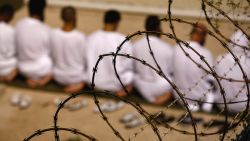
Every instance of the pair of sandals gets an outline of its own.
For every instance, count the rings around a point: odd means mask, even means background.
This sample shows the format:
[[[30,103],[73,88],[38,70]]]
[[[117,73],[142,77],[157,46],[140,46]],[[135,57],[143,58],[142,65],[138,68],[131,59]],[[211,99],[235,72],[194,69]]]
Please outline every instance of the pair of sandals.
[[[209,103],[205,103],[201,105],[201,106],[197,104],[189,104],[189,110],[192,112],[196,112],[203,111],[208,113],[212,111],[213,106],[214,105]]]
[[[192,120],[190,116],[185,114],[184,114],[180,116],[178,120],[179,123],[184,124],[192,124]],[[197,124],[202,122],[205,121],[201,118],[197,117],[193,117],[193,121]]]
[[[120,120],[119,119],[120,123],[124,124],[125,128],[129,129],[137,127],[144,124],[145,122],[145,120],[141,119],[139,114],[136,112],[129,112],[131,113],[126,113]]]
[[[19,93],[15,93],[11,98],[10,101],[13,106],[16,106],[20,108],[18,109],[26,109],[30,106],[32,102],[32,98],[28,96],[24,96]]]
[[[68,103],[65,103],[64,107],[68,109],[70,111],[75,111],[85,107],[89,104],[88,103],[86,100],[80,100],[80,101]],[[58,108],[59,106],[64,100],[61,98],[56,98],[54,101],[55,104]]]
[[[102,112],[107,113],[114,112],[118,110],[119,110],[125,106],[125,103],[121,101],[117,102],[113,101],[107,101],[107,102],[100,105],[100,108]],[[97,106],[93,109],[94,114],[95,113],[99,113],[100,112]]]
[[[212,121],[207,122],[203,122],[205,121],[201,118],[193,117],[194,122],[197,124],[202,123],[202,125],[204,128],[219,127],[219,130],[223,131],[222,130],[224,129],[225,121],[223,120],[214,120],[211,122]],[[192,121],[190,116],[187,116],[183,115],[177,120],[182,124],[187,125],[192,124]],[[225,124],[228,125],[229,125],[229,121],[228,123]]]
[[[206,99],[206,102],[208,103],[202,103],[204,104],[200,105],[197,103],[189,103],[189,110],[192,112],[197,112],[202,110],[203,111],[209,113],[211,112],[213,108],[213,104],[212,104],[215,100],[215,96],[211,93],[209,93],[205,95]]]
[[[120,120],[120,122],[124,124],[126,129],[127,127],[128,129],[137,127],[144,124],[146,122],[145,119],[140,118],[141,116],[136,112],[131,112],[133,113],[128,113],[123,116]],[[168,123],[174,121],[175,118],[172,116],[166,116],[162,111],[161,113],[157,113],[152,115],[150,115],[150,119],[153,120],[151,121],[159,125],[161,125],[165,123]]]

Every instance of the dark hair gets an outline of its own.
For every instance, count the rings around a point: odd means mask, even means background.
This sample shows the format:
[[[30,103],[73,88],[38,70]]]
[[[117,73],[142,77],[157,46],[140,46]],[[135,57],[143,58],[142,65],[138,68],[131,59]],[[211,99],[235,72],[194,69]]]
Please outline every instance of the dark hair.
[[[61,19],[65,22],[69,22],[74,21],[76,17],[74,16],[76,16],[76,12],[75,8],[74,8],[70,6],[66,6],[68,7],[64,7],[61,11]]]
[[[1,15],[12,16],[14,13],[14,9],[11,5],[7,4],[5,4],[1,6],[0,9],[0,13]]]
[[[106,12],[104,18],[104,23],[116,23],[120,21],[121,20],[121,16],[119,12],[115,10],[110,10]]]
[[[36,15],[43,16],[44,10],[46,6],[46,0],[29,0],[28,9],[29,7],[29,14],[32,15]]]
[[[145,29],[148,31],[159,31],[160,29],[161,24],[160,21],[159,17],[155,15],[151,15],[147,17],[146,20],[145,25]]]

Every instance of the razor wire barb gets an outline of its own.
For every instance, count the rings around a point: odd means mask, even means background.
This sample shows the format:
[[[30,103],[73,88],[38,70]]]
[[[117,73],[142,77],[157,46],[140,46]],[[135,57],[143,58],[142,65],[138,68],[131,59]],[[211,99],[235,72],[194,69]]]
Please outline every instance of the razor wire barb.
[[[120,100],[131,106],[146,120],[147,124],[140,129],[139,132],[135,132],[132,137],[129,137],[128,140],[134,140],[140,133],[141,135],[146,127],[150,127],[156,136],[156,140],[162,141],[165,136],[171,131],[174,131],[182,134],[193,135],[195,140],[197,141],[199,136],[221,135],[219,140],[223,141],[230,130],[233,130],[242,123],[244,123],[249,113],[249,98],[250,100],[249,85],[250,81],[239,60],[242,56],[236,56],[227,45],[230,43],[247,51],[250,51],[250,49],[245,46],[239,45],[229,39],[218,29],[216,24],[211,21],[215,19],[208,14],[207,7],[211,8],[217,12],[221,16],[234,26],[234,28],[242,31],[249,41],[250,38],[246,30],[241,27],[240,23],[230,17],[220,6],[223,2],[223,0],[214,1],[206,0],[201,0],[201,10],[205,16],[206,23],[213,29],[207,31],[208,35],[210,36],[220,43],[222,47],[228,51],[236,62],[230,68],[224,76],[219,76],[211,65],[207,62],[205,57],[203,56],[185,41],[179,38],[176,33],[174,22],[193,26],[197,24],[197,22],[192,22],[177,18],[173,18],[171,9],[174,2],[173,0],[168,0],[168,12],[166,17],[160,20],[161,22],[165,22],[169,24],[170,29],[172,33],[162,32],[142,31],[138,31],[126,37],[123,42],[121,42],[116,51],[106,54],[101,54],[98,59],[93,69],[93,72],[91,86],[91,91],[86,91],[80,94],[73,94],[60,103],[54,115],[54,124],[52,128],[42,129],[36,131],[28,137],[23,140],[28,141],[35,137],[43,135],[48,132],[54,132],[54,137],[55,141],[60,141],[60,136],[58,132],[63,131],[82,136],[88,140],[94,141],[98,140],[93,136],[91,136],[77,129],[71,128],[63,128],[58,125],[59,113],[63,109],[65,104],[71,100],[87,93],[93,95],[93,99],[96,106],[97,106],[101,116],[104,121],[116,137],[120,140],[125,141],[126,139],[112,123],[106,114],[101,110],[98,94],[110,96]],[[199,79],[202,80],[207,75],[211,75],[218,84],[223,98],[223,102],[214,102],[209,104],[224,104],[224,108],[215,116],[218,116],[223,113],[224,115],[224,124],[222,129],[214,132],[206,132],[213,122],[213,120],[211,121],[204,131],[198,132],[196,123],[194,120],[193,115],[186,101],[189,100],[204,103],[209,103],[201,100],[191,99],[184,96],[189,92],[181,92],[174,82],[171,81],[166,74],[164,74],[160,66],[152,49],[153,47],[150,42],[149,34],[160,34],[176,42],[188,59],[192,61],[198,68],[206,72],[206,74]],[[126,99],[128,98],[119,97],[108,91],[95,91],[95,81],[96,73],[98,73],[98,67],[102,60],[107,57],[112,57],[113,68],[117,79],[126,93],[129,93],[126,88],[121,79],[116,67],[117,58],[121,57],[139,62],[153,71],[166,80],[166,83],[170,84],[178,96],[174,101],[167,105],[157,114],[153,116],[137,102]],[[124,44],[136,36],[146,36],[149,52],[154,62],[154,65],[147,62],[141,58],[137,58],[129,54],[120,53],[121,50]],[[186,111],[185,116],[181,119],[173,126],[167,123],[163,123],[163,127],[168,130],[161,135],[159,128],[154,121],[164,110],[172,107],[172,106],[179,101],[183,102]],[[244,87],[237,93],[235,97],[245,88],[247,91],[247,100],[233,101],[227,101],[224,89],[221,84],[220,80],[225,80],[231,82],[245,83]],[[245,109],[234,117],[230,124],[228,124],[229,113],[227,106],[230,104],[242,103],[243,102],[247,103]],[[193,131],[182,130],[175,127],[188,115],[191,119]],[[235,66],[238,66],[243,76],[243,79],[234,79],[226,76]],[[205,67],[194,60],[188,52],[186,52],[184,48],[188,48],[201,58],[199,59],[205,64]],[[226,1],[237,8],[238,6],[229,0]],[[199,82],[189,89],[190,90],[197,86]],[[249,7],[250,1],[246,0]],[[207,92],[203,92],[204,96],[205,96]],[[244,8],[248,10],[250,9]]]

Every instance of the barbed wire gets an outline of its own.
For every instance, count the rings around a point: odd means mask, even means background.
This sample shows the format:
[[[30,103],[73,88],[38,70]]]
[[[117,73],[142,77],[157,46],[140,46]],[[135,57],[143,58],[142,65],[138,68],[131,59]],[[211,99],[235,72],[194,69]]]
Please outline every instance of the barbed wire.
[[[247,38],[249,42],[250,38],[246,31],[240,25],[240,23],[228,16],[227,13],[220,8],[220,4],[207,0],[201,0],[201,9],[204,13],[207,24],[211,27],[213,31],[209,30],[207,31],[208,35],[212,37],[221,44],[222,47],[227,50],[234,60],[235,62],[224,74],[223,76],[219,76],[216,72],[214,66],[208,63],[205,57],[196,50],[187,42],[179,38],[176,33],[174,22],[195,26],[198,22],[191,22],[177,18],[173,18],[171,9],[174,2],[173,0],[168,0],[168,12],[165,18],[161,19],[161,22],[167,22],[172,33],[149,31],[138,31],[128,36],[121,42],[116,51],[109,53],[100,55],[93,69],[93,72],[90,91],[84,91],[84,93],[77,94],[73,94],[60,103],[54,115],[53,127],[45,129],[41,129],[36,131],[28,137],[23,140],[28,141],[35,137],[42,135],[48,132],[54,132],[54,137],[55,141],[60,141],[60,137],[58,132],[63,131],[69,132],[73,134],[80,135],[85,138],[92,141],[98,140],[94,137],[84,133],[77,129],[71,128],[61,128],[58,123],[59,115],[60,112],[69,101],[87,93],[92,95],[95,104],[98,108],[101,117],[116,137],[120,140],[125,141],[126,139],[110,121],[106,113],[102,111],[100,104],[99,95],[105,95],[122,101],[131,106],[145,119],[146,123],[139,131],[134,133],[127,140],[134,140],[138,135],[143,133],[145,128],[150,127],[154,133],[157,139],[156,140],[162,141],[165,136],[169,134],[170,131],[174,131],[182,134],[195,136],[193,138],[197,141],[199,136],[220,135],[219,140],[223,141],[230,130],[233,132],[226,138],[230,138],[232,134],[236,134],[235,128],[244,122],[249,114],[249,101],[250,97],[249,86],[250,81],[239,60],[244,55],[236,56],[228,46],[229,43],[234,45],[234,47],[240,47],[246,51],[250,51],[248,47],[237,44],[226,37],[213,23],[207,11],[207,6],[213,9],[226,19],[237,29],[241,31]],[[132,101],[124,97],[119,97],[106,90],[100,91],[95,91],[95,78],[98,71],[98,67],[102,60],[107,57],[112,57],[113,68],[116,77],[126,94],[130,94],[126,88],[117,70],[117,59],[121,57],[138,62],[155,72],[169,83],[178,96],[175,100],[162,108],[160,112],[153,116],[136,101]],[[188,91],[182,92],[175,83],[171,80],[169,76],[162,71],[161,67],[157,61],[151,45],[149,35],[152,34],[157,34],[165,36],[169,39],[174,40],[188,59],[194,63],[197,67],[205,72],[205,75],[201,76],[195,85],[190,87]],[[188,105],[187,100],[203,103],[216,104],[223,104],[224,108],[215,115],[217,119],[222,113],[224,117],[223,127],[217,131],[211,132],[206,131],[213,124],[214,120],[211,120],[204,130],[198,133],[197,126],[193,113]],[[200,82],[202,80],[208,75],[212,76],[218,85],[223,102],[209,102],[199,99],[193,99],[186,97]],[[150,55],[154,61],[154,65],[149,63],[142,59],[133,56],[129,54],[120,53],[124,44],[128,42],[133,38],[138,36],[145,36],[147,43]],[[161,123],[162,126],[168,130],[161,134],[158,126],[155,121],[160,114],[165,110],[170,108],[179,102],[182,102],[186,112],[184,116],[173,125],[165,122]],[[220,81],[225,80],[230,82],[245,83],[235,96],[236,99],[243,90],[247,90],[247,99],[245,100],[234,101],[226,99],[226,93]],[[229,112],[228,105],[232,104],[243,103],[243,102],[247,103],[245,109],[234,116],[229,123]],[[186,117],[190,117],[193,132],[182,129],[178,129],[177,127]],[[240,70],[244,79],[234,79],[227,76],[237,65]],[[199,56],[200,60],[206,65],[199,64],[185,49],[186,47]],[[204,98],[212,89],[203,92]],[[216,65],[220,64],[224,58],[223,55]],[[250,5],[250,1],[247,0],[248,5]]]

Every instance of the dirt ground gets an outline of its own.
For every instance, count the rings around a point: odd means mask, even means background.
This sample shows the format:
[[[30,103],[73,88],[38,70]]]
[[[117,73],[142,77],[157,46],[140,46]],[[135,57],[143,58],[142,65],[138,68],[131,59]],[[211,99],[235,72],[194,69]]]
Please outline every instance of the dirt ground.
[[[54,103],[54,99],[58,97],[63,98],[68,98],[67,94],[47,92],[48,91],[41,91],[7,86],[5,92],[0,94],[0,141],[20,141],[34,133],[37,130],[52,127],[53,123],[53,116],[57,108]],[[100,114],[93,113],[93,109],[95,106],[92,97],[88,96],[83,96],[76,99],[84,99],[88,101],[88,106],[76,111],[70,111],[64,108],[59,114],[59,127],[75,128],[102,141],[114,141],[119,140],[112,132],[105,122],[101,118]],[[127,105],[120,110],[107,114],[109,120],[127,141],[130,137],[132,140],[145,141],[154,141],[158,140],[156,136],[148,124],[143,125],[133,129],[125,129],[123,124],[119,123],[119,119],[125,114],[132,111],[136,111],[131,106]],[[25,96],[30,96],[32,99],[32,105],[27,109],[21,110],[17,107],[11,106],[10,99],[13,94],[18,92]],[[194,140],[194,136],[181,134],[175,131],[170,131],[164,127],[159,127],[162,136],[164,141],[179,141],[184,140],[189,141]],[[186,112],[180,109],[170,109],[164,110],[167,115],[171,115],[175,117],[175,121],[171,122],[170,125],[178,129],[189,131],[192,131],[192,125],[176,125],[178,117]],[[53,141],[54,139],[52,131],[32,139],[32,141]],[[216,115],[212,115],[200,113],[195,114],[195,116],[204,118],[205,123],[213,119],[223,119],[223,117]],[[147,105],[142,105],[148,112],[153,113],[161,111],[164,107],[158,107]],[[60,136],[62,141],[64,141],[77,136],[72,134],[61,131]],[[212,135],[214,136],[199,137],[199,141],[207,141],[218,140],[218,135]],[[205,130],[201,124],[197,125],[198,132],[211,132],[216,130],[218,128],[213,128]],[[234,137],[235,134],[229,133],[230,137]],[[101,99],[101,102],[107,101],[107,99]],[[135,138],[133,137],[135,133],[139,133]],[[140,131],[142,127],[144,130]]]

